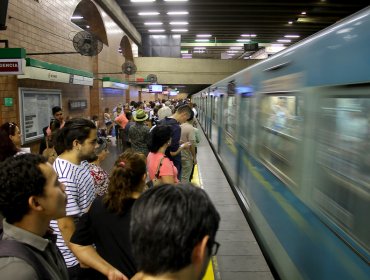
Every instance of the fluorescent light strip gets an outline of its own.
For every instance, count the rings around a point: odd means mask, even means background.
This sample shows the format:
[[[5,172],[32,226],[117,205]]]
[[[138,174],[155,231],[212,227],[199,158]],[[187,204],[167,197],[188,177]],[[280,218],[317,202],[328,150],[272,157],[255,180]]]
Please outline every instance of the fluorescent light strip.
[[[207,39],[195,39],[196,42],[208,42],[211,40]]]
[[[190,23],[186,22],[170,22],[170,25],[187,25]]]
[[[186,29],[173,29],[170,31],[175,32],[188,32],[188,30]]]
[[[164,23],[160,22],[145,22],[144,25],[153,25],[151,26],[157,25],[161,25]]]
[[[139,12],[138,15],[141,16],[153,16],[158,15],[161,13],[157,12]]]
[[[300,36],[298,35],[286,35],[283,37],[288,38],[300,38]]]
[[[235,41],[239,42],[249,42],[252,40],[248,39],[239,39]]]
[[[75,19],[83,19],[83,16],[72,16],[71,18],[72,20]]]
[[[185,15],[190,14],[186,11],[170,11],[172,12],[167,12],[167,15]]]
[[[229,54],[235,54],[239,52],[240,51],[234,50],[230,50],[226,52]]]
[[[240,47],[236,46],[237,47],[230,47],[230,50],[242,50],[243,48],[244,47]]]
[[[177,34],[173,35],[172,34],[172,38],[181,38],[181,35]]]
[[[154,2],[157,0],[130,0],[130,2],[137,3]]]
[[[291,41],[292,40],[284,39],[281,39],[277,40],[277,42],[284,43],[290,43]]]
[[[152,38],[165,38],[168,36],[164,35],[151,35]]]
[[[163,0],[166,2],[186,2],[189,0]]]
[[[207,48],[205,47],[195,47],[192,49],[199,50],[204,50]]]
[[[165,30],[163,29],[151,29],[147,31],[154,33],[165,32]]]
[[[239,36],[244,37],[255,37],[258,35],[254,34],[242,34]]]
[[[196,37],[208,38],[213,36],[210,34],[197,34]]]

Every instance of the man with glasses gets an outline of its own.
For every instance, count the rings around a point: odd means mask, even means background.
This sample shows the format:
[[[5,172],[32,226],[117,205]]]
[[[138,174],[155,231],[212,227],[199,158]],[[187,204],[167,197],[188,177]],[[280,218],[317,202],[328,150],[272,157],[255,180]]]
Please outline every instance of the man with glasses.
[[[215,239],[220,220],[219,214],[205,191],[190,184],[181,184],[177,185],[165,185],[150,189],[142,194],[133,206],[131,217],[130,232],[133,254],[140,272],[132,280],[161,279],[192,280],[201,280],[205,273],[211,256],[216,254],[219,246]]]

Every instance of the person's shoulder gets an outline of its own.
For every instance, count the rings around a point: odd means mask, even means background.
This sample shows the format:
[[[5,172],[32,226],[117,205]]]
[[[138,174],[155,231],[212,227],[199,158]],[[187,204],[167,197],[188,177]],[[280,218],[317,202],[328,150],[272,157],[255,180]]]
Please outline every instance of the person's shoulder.
[[[19,258],[15,257],[4,257],[0,258],[0,271],[1,279],[4,280],[12,280],[16,279],[29,280],[39,279],[36,272],[32,266],[25,261]]]

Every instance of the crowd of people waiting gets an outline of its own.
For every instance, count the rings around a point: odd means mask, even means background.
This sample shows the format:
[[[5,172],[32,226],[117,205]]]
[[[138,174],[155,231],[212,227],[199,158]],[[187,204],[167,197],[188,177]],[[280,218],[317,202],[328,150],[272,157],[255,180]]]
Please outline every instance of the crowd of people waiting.
[[[215,239],[220,217],[206,193],[201,189],[189,183],[192,169],[196,161],[197,134],[192,122],[197,113],[195,107],[183,102],[176,104],[165,101],[162,107],[154,102],[132,104],[124,108],[116,107],[113,120],[108,109],[102,117],[104,127],[100,127],[98,117],[91,120],[77,118],[65,121],[60,107],[53,107],[54,119],[46,129],[45,146],[41,156],[22,151],[20,128],[14,123],[5,123],[0,128],[0,211],[4,218],[0,230],[0,274],[2,279],[130,279],[138,280],[151,279],[202,279],[211,256],[216,254],[219,245]],[[110,172],[104,171],[100,164],[108,154],[108,142],[115,124],[119,126],[118,130],[125,130],[130,147],[119,156]],[[126,119],[124,127],[119,119],[122,114]]]

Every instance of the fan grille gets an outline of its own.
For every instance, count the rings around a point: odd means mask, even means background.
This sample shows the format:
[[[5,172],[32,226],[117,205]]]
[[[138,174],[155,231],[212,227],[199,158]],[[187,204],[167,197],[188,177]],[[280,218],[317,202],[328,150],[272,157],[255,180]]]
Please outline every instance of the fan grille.
[[[91,33],[87,31],[79,31],[73,38],[73,45],[76,51],[80,53],[81,55],[86,56],[95,56],[101,52],[103,48],[103,44],[98,37]]]

